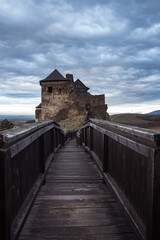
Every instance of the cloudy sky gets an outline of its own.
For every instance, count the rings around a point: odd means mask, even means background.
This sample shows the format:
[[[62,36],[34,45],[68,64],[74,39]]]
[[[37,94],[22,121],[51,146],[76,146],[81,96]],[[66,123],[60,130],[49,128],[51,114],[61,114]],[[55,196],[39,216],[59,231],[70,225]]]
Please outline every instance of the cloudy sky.
[[[82,81],[89,87],[92,94],[100,94],[104,93],[109,108],[108,113],[129,112],[136,112],[145,113],[160,109],[160,0],[29,0],[25,1],[19,0],[0,0],[0,114],[34,114],[35,106],[40,103],[40,90],[39,81],[47,76],[56,68],[64,75],[67,73],[73,73],[75,81],[78,78]]]

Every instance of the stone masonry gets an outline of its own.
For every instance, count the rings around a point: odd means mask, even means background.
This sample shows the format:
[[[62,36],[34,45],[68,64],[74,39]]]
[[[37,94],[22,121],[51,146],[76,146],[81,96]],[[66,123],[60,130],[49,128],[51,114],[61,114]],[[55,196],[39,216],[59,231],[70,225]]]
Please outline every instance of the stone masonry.
[[[88,92],[89,88],[87,87],[78,79],[74,82],[72,74],[66,74],[66,78],[64,77],[55,69],[49,76],[44,79],[40,81],[41,89],[41,102],[36,108],[35,114],[36,116],[36,122],[46,120],[54,120],[57,122],[76,116],[83,116],[86,118],[93,117],[97,118],[106,119],[106,114],[107,106],[105,103],[105,99],[104,95],[92,95]]]

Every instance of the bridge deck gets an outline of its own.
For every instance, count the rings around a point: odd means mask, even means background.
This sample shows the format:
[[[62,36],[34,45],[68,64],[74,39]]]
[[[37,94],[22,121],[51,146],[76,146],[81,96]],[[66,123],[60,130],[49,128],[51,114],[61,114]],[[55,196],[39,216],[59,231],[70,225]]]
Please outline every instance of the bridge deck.
[[[46,177],[46,184],[42,186],[29,215],[19,238],[20,240],[33,239],[74,240],[127,240],[136,240],[137,238],[128,222],[124,216],[122,209],[109,189],[106,184],[103,183],[103,180],[95,164],[83,149],[76,147],[75,141],[71,140],[68,144],[57,153],[54,161],[52,162]]]

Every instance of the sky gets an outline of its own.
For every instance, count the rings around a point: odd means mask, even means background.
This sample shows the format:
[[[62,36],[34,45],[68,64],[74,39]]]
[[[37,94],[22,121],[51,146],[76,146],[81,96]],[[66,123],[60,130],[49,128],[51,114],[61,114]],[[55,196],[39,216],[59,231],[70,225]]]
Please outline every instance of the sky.
[[[90,89],[90,94],[105,94],[105,100],[110,114],[127,112],[132,113],[136,112],[141,113],[146,113],[160,109],[160,0],[63,0],[0,0],[0,114],[34,114],[35,108],[41,101],[41,92],[39,81],[49,75],[54,69],[58,69],[64,77],[66,73],[70,73],[74,75],[74,81],[78,78]]]

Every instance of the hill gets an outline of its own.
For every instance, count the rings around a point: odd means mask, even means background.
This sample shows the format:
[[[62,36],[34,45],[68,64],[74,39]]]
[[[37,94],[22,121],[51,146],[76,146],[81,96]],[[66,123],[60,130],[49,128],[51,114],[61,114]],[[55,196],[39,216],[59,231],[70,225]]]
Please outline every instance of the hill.
[[[147,114],[156,115],[160,115],[160,110],[158,110],[154,111]]]
[[[0,115],[0,122],[5,119],[9,120],[10,122],[14,124],[14,126],[22,125],[23,124],[27,123],[31,123],[35,121],[34,118],[35,120],[35,116],[33,115]]]
[[[62,120],[59,122],[58,122],[60,125],[61,129],[65,132],[69,130],[75,130],[81,127],[82,127],[83,124],[86,118],[86,116],[82,115],[79,115],[75,116],[68,118],[64,120]],[[106,111],[106,119],[110,121],[110,117],[108,113]],[[101,119],[99,115],[98,114],[94,117],[100,119]]]
[[[124,124],[136,126],[144,128],[152,129],[156,130],[160,130],[160,115],[141,114],[134,114],[127,113],[123,114],[117,114],[110,116],[111,121],[118,122]]]
[[[58,122],[62,130],[65,132],[69,130],[75,130],[81,127],[83,124],[85,120],[85,117],[83,116],[73,116],[75,117],[68,118],[59,122]]]

